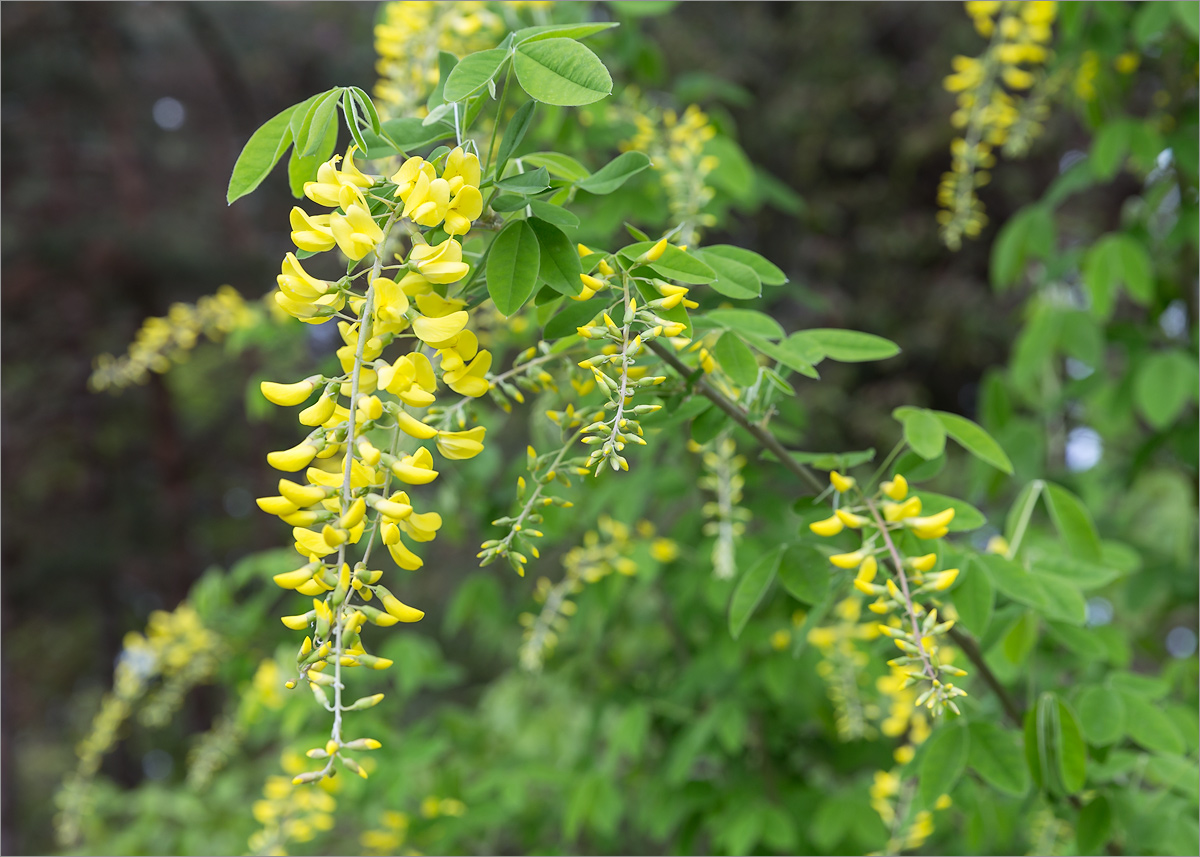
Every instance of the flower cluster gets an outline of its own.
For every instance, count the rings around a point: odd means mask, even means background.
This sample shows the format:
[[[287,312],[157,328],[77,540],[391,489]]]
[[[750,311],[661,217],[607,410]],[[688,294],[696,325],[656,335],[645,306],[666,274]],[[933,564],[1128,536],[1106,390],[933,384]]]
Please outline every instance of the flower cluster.
[[[689,440],[688,447],[690,451],[700,454],[705,473],[698,484],[716,497],[703,505],[702,513],[706,519],[703,534],[716,537],[712,551],[713,575],[719,579],[731,579],[736,573],[736,542],[744,533],[751,514],[749,510],[739,505],[743,499],[744,477],[740,474],[747,462],[745,456],[737,454],[737,445],[727,431],[707,444],[701,445]]]
[[[1027,146],[1046,115],[1045,92],[1033,97],[1025,95],[1039,82],[1038,69],[1046,63],[1057,6],[1047,0],[976,0],[965,4],[979,34],[992,40],[981,57],[957,56],[952,60],[954,72],[945,79],[945,89],[957,94],[957,108],[951,118],[952,125],[963,133],[951,143],[952,167],[943,177],[937,194],[941,210],[938,215],[943,240],[952,250],[961,246],[962,236],[977,237],[988,220],[975,190],[987,184],[996,159],[993,150],[1013,138],[1017,149]]]
[[[303,481],[281,478],[277,495],[259,498],[259,507],[291,526],[296,550],[306,563],[273,579],[281,587],[311,598],[311,609],[281,619],[292,630],[311,630],[297,654],[298,678],[307,681],[319,702],[335,715],[330,741],[307,752],[310,758],[327,760],[323,768],[296,776],[301,783],[332,775],[334,760],[365,778],[367,772],[343,751],[379,747],[373,739],[342,740],[341,713],[371,707],[382,697],[378,693],[344,705],[342,669],[362,666],[385,670],[391,662],[366,652],[360,631],[368,623],[381,626],[420,621],[424,612],[404,604],[380,583],[384,571],[372,568],[371,552],[378,538],[400,569],[415,570],[424,564],[409,544],[433,541],[443,521],[438,512],[418,511],[412,491],[438,477],[428,440],[444,460],[469,459],[482,451],[485,428],[441,430],[414,413],[435,404],[439,381],[460,396],[475,398],[488,393],[491,356],[467,327],[466,303],[445,290],[469,272],[458,238],[466,234],[482,210],[478,156],[457,147],[433,161],[408,158],[389,179],[365,174],[355,166],[353,145],[343,160],[335,156],[303,188],[309,200],[334,210],[313,216],[297,206],[291,213],[292,239],[299,249],[314,255],[337,247],[350,262],[350,273],[335,282],[314,277],[291,252],[284,259],[275,300],[285,312],[305,323],[320,323],[336,316],[342,344],[336,352],[343,373],[333,377],[315,375],[293,383],[262,382],[262,394],[276,406],[298,406],[319,395],[296,416],[309,433],[297,446],[267,455],[269,465],[288,474],[304,471]],[[412,247],[384,270],[385,248],[394,225],[405,224]],[[400,343],[412,349],[388,358],[387,349]],[[352,561],[351,550],[366,538],[361,559]],[[374,262],[353,272],[370,255]]]
[[[580,252],[585,259],[599,256],[593,274],[583,273],[584,296],[589,297],[617,283],[622,287],[622,299],[608,311],[601,312],[590,324],[577,328],[577,333],[586,340],[608,340],[600,353],[577,363],[580,367],[591,371],[598,387],[607,399],[603,410],[613,413],[611,418],[595,420],[583,428],[583,444],[595,446],[583,469],[598,474],[606,461],[613,470],[628,470],[628,461],[621,454],[627,444],[645,445],[642,429],[636,417],[652,413],[662,408],[655,403],[629,407],[637,389],[655,386],[666,380],[665,376],[648,376],[646,367],[636,366],[636,361],[648,342],[661,336],[674,337],[685,331],[685,323],[664,319],[657,312],[682,305],[694,308],[695,302],[686,299],[689,288],[654,278],[643,278],[657,296],[640,304],[634,292],[634,279],[618,257],[593,253],[581,245]],[[631,267],[660,260],[669,244],[664,237],[634,258]],[[620,315],[621,324],[614,321],[610,312]]]
[[[701,228],[714,226],[717,218],[704,210],[716,193],[706,179],[719,165],[718,157],[705,153],[705,144],[716,136],[717,130],[704,112],[695,104],[689,105],[681,115],[674,110],[655,107],[639,97],[635,89],[627,95],[627,103],[612,107],[615,118],[631,120],[635,127],[635,135],[620,144],[622,151],[640,151],[649,155],[660,176],[666,194],[672,224],[681,227],[680,239],[683,244],[698,241]]]
[[[257,319],[255,311],[248,306],[237,291],[228,285],[222,285],[214,295],[201,297],[195,304],[177,303],[171,306],[166,316],[146,318],[126,354],[119,357],[105,353],[96,358],[88,386],[94,391],[117,390],[136,384],[145,383],[151,373],[165,373],[174,364],[182,362],[203,337],[216,341],[235,330],[249,326]]]
[[[951,507],[930,515],[922,515],[922,498],[909,494],[908,484],[901,474],[881,484],[873,496],[865,496],[854,479],[833,471],[829,478],[837,500],[833,517],[810,524],[810,529],[819,536],[833,537],[847,528],[861,533],[861,546],[855,551],[832,555],[829,560],[838,569],[855,570],[854,587],[860,592],[876,599],[866,607],[879,616],[900,613],[877,625],[879,632],[891,638],[902,654],[888,664],[903,671],[905,687],[920,685],[924,688],[913,704],[927,707],[939,716],[945,708],[960,713],[953,699],[967,694],[947,679],[967,674],[939,656],[938,639],[953,627],[953,620],[939,622],[937,608],[928,610],[917,598],[947,590],[957,580],[958,568],[937,570],[937,552],[905,557],[897,544],[900,534],[908,533],[921,543],[945,537],[955,513]],[[881,584],[876,581],[880,569],[879,554],[891,563],[890,576]],[[858,504],[842,505],[842,501],[857,497]]]
[[[215,670],[222,653],[222,640],[205,626],[194,609],[185,602],[172,612],[156,611],[151,614],[145,633],[131,632],[127,634],[115,669],[113,690],[105,696],[88,734],[77,747],[79,762],[75,773],[67,779],[57,799],[61,811],[56,820],[58,840],[66,846],[78,842],[90,785],[105,754],[115,745],[121,727],[141,704],[139,719],[149,726],[162,725],[179,706],[189,689],[209,679]]]
[[[252,805],[253,818],[264,827],[251,836],[248,843],[251,853],[266,855],[287,855],[286,846],[289,842],[305,843],[315,838],[317,833],[331,830],[334,826],[337,803],[331,792],[336,791],[336,780],[323,782],[324,789],[298,789],[291,776],[270,776],[264,786],[263,797]],[[281,762],[282,769],[289,775],[301,775],[306,767],[303,757],[293,752],[284,752]]]
[[[519,621],[526,628],[520,654],[522,667],[531,671],[540,670],[547,655],[553,652],[560,634],[566,629],[568,618],[576,613],[577,604],[569,598],[583,591],[585,585],[595,583],[613,574],[633,577],[640,568],[631,555],[640,544],[647,542],[650,556],[658,562],[669,563],[679,556],[679,547],[671,539],[656,537],[654,524],[643,519],[633,528],[604,515],[598,520],[597,528],[586,533],[581,544],[570,549],[562,559],[566,574],[557,584],[544,577],[539,579],[534,598],[543,606],[538,615],[523,612]]]
[[[414,115],[427,95],[439,82],[438,54],[444,50],[459,56],[493,47],[504,34],[504,23],[500,16],[488,9],[486,3],[473,0],[456,0],[452,2],[433,2],[429,0],[415,0],[415,2],[388,2],[383,5],[381,19],[374,29],[375,47],[379,58],[375,67],[380,77],[374,89],[374,96],[381,104],[382,111],[392,115]]]

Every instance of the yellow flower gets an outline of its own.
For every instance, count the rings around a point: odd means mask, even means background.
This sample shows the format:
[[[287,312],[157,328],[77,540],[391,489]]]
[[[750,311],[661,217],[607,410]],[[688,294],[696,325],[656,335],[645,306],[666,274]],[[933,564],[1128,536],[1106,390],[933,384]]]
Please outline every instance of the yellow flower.
[[[402,215],[420,225],[428,227],[437,226],[443,219],[450,203],[450,191],[448,183],[443,179],[429,179],[427,174],[422,172],[418,176],[413,187],[408,193]]]
[[[344,166],[340,172],[335,165],[341,160],[341,156],[335,156],[318,168],[317,180],[313,182],[305,182],[304,193],[312,201],[332,208],[342,205],[343,189],[350,188],[354,190],[369,187],[373,184],[372,180],[361,173],[354,165],[352,156],[357,146],[352,144],[347,152]]]
[[[470,229],[473,221],[481,216],[483,208],[483,198],[477,187],[465,185],[454,196],[444,214],[444,231],[451,236],[466,234]]]
[[[303,268],[294,254],[289,252],[282,263],[281,272],[277,277],[277,283],[281,292],[292,300],[303,302],[313,301],[327,294],[331,287],[329,283],[309,275]]]
[[[390,179],[396,186],[395,197],[405,201],[416,185],[419,179],[423,176],[428,183],[437,177],[433,165],[427,162],[420,156],[407,159]]]
[[[470,266],[462,262],[462,252],[461,245],[451,237],[436,245],[418,244],[412,248],[409,259],[410,264],[415,264],[420,274],[432,283],[443,284],[453,283],[465,276]]]
[[[420,340],[437,348],[463,331],[468,321],[468,313],[460,310],[438,318],[431,318],[423,316],[417,316],[412,319],[412,330]]]
[[[444,457],[451,460],[463,460],[472,458],[480,453],[484,449],[483,442],[486,430],[484,426],[477,426],[469,430],[454,432],[442,431],[438,432],[437,445],[440,454]]]
[[[329,223],[331,217],[327,214],[323,215],[311,216],[297,206],[292,209],[290,216],[290,221],[292,229],[291,239],[300,249],[310,252],[321,252],[331,249],[335,243]]]
[[[335,212],[330,215],[330,225],[333,236],[338,246],[347,257],[355,261],[360,260],[375,248],[384,238],[384,232],[374,220],[363,198],[359,196],[345,208],[345,215]]]
[[[379,277],[371,281],[370,285],[374,292],[376,319],[384,325],[407,325],[407,319],[405,315],[410,307],[408,297],[400,286],[394,280],[384,277]],[[382,325],[374,332],[379,333],[396,331],[382,329]]]
[[[439,475],[433,468],[432,456],[425,447],[420,447],[416,452],[398,459],[391,467],[392,473],[403,482],[412,485],[422,485],[431,482]]]
[[[464,186],[470,186],[478,188],[481,178],[481,170],[478,158],[474,153],[465,153],[461,147],[456,147],[447,156],[445,168],[442,176],[449,184],[452,193],[458,194]]]

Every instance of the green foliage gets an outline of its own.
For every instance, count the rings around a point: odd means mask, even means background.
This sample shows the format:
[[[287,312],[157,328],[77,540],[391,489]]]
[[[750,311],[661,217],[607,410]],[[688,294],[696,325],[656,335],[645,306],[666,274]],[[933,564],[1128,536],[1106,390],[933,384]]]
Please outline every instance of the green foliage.
[[[901,345],[867,331],[795,326],[800,292],[783,269],[746,247],[704,243],[702,223],[737,234],[728,212],[760,205],[754,170],[731,133],[716,133],[701,149],[720,164],[699,183],[713,195],[684,219],[664,201],[663,165],[637,149],[612,156],[620,136],[599,103],[638,74],[636,62],[600,60],[649,52],[650,38],[606,22],[568,21],[517,28],[495,48],[442,58],[426,116],[383,119],[362,89],[337,87],[280,113],[254,133],[232,170],[229,203],[258,188],[291,145],[287,182],[298,197],[337,148],[339,120],[369,160],[418,154],[440,162],[452,141],[479,149],[485,200],[461,289],[439,283],[432,294],[504,317],[481,329],[496,357],[490,394],[507,411],[526,404],[529,419],[478,416],[497,442],[465,472],[444,474],[435,494],[449,530],[466,542],[509,515],[508,484],[561,500],[539,513],[541,604],[516,578],[488,572],[403,578],[432,603],[429,619],[380,648],[396,667],[370,679],[389,703],[355,715],[382,744],[368,781],[340,782],[337,827],[306,846],[316,851],[367,842],[391,810],[411,817],[406,846],[426,852],[1015,852],[1041,848],[1187,852],[1195,839],[1195,656],[1165,667],[1155,628],[1194,616],[1196,376],[1194,148],[1155,118],[1133,119],[1126,90],[1101,75],[1105,99],[1081,104],[1091,155],[998,229],[991,251],[991,284],[1026,306],[1009,364],[982,382],[978,420],[932,407],[896,406],[893,452],[803,452],[818,364],[834,380],[847,365],[889,360]],[[257,826],[247,812],[287,746],[323,746],[327,725],[304,691],[245,716],[238,707],[263,662],[292,674],[292,653],[282,651],[270,578],[290,564],[271,553],[205,576],[188,599],[234,654],[218,670],[229,716],[244,724],[206,789],[177,780],[123,789],[100,779],[86,843],[92,851],[240,851]],[[923,592],[887,630],[954,620],[946,663],[966,670],[962,717],[933,718],[888,662],[897,652],[860,592],[900,578],[904,558],[928,557],[949,583]],[[904,474],[925,518],[953,510],[947,541],[912,528],[869,548],[880,577],[829,565],[860,547],[861,520],[820,539],[811,527],[850,503],[807,468],[852,473],[866,494]],[[1115,58],[1133,42],[1195,63],[1195,23],[1163,3],[1111,10],[1091,4],[1062,16],[1062,56]],[[557,642],[537,674],[517,668],[524,615],[545,614],[558,563],[592,538],[605,510],[628,528],[648,516],[660,530],[628,548],[608,572],[568,589],[571,608],[547,619]],[[579,361],[602,353],[587,332],[624,327],[654,302],[662,324],[679,329],[633,357],[637,369],[666,376],[660,387],[606,396]],[[580,426],[649,403],[642,451],[626,472],[594,477],[567,454]],[[1116,228],[1073,210],[1072,200],[1128,172],[1140,181]],[[1082,427],[1096,432],[1104,453],[1094,469],[1074,467],[1069,447]],[[460,428],[477,405],[464,399],[433,415]],[[1194,89],[1172,118],[1182,133],[1195,131]],[[658,14],[671,4],[609,4],[620,17]],[[604,263],[629,279],[583,294]],[[837,430],[850,435],[858,403],[842,403]],[[662,286],[687,287],[687,303],[664,304]],[[512,80],[531,98],[506,112]],[[509,540],[534,558],[527,527]],[[462,801],[464,814],[441,812],[443,800]],[[720,458],[713,449],[727,439],[737,455]],[[1169,141],[1172,168],[1157,165]],[[1172,306],[1185,324],[1168,330]]]

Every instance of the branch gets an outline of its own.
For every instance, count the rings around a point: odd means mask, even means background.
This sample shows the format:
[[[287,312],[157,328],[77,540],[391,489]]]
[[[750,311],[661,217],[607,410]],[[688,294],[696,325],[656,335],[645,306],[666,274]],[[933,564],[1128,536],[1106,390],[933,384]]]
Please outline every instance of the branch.
[[[796,476],[812,485],[818,492],[823,491],[826,486],[804,465],[794,460],[788,452],[770,431],[751,421],[748,413],[741,407],[708,384],[703,378],[695,378],[693,388],[709,399],[756,439],[762,446],[773,454],[781,464]],[[693,370],[657,342],[651,342],[648,347],[673,369],[684,379],[689,379],[693,374]]]

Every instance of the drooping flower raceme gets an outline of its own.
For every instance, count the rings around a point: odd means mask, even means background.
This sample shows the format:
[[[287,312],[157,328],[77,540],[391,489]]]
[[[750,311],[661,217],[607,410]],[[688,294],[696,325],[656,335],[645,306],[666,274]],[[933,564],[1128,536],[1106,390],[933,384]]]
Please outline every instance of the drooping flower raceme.
[[[352,263],[348,274],[333,282],[314,275],[317,264],[288,253],[282,263],[275,300],[282,310],[308,324],[336,323],[342,345],[335,350],[342,372],[332,377],[316,375],[290,383],[262,382],[262,395],[280,407],[300,407],[297,419],[307,432],[295,446],[268,454],[268,464],[284,473],[276,495],[259,498],[258,506],[288,524],[298,557],[297,568],[274,576],[276,585],[305,597],[300,612],[281,617],[287,627],[307,633],[297,655],[297,680],[305,680],[318,701],[335,716],[329,742],[306,753],[324,766],[294,775],[297,785],[331,775],[335,761],[365,778],[367,772],[346,752],[376,749],[378,742],[369,738],[348,739],[342,733],[342,714],[378,704],[382,693],[346,701],[344,670],[356,667],[386,669],[392,663],[367,651],[363,630],[368,623],[383,627],[421,620],[424,612],[405,603],[381,582],[384,574],[371,554],[381,544],[397,566],[410,571],[424,566],[418,547],[436,538],[443,518],[425,506],[417,490],[439,476],[434,453],[446,460],[469,459],[483,450],[484,428],[447,431],[430,424],[422,413],[436,402],[440,382],[462,397],[486,395],[491,355],[479,347],[463,302],[434,289],[453,286],[469,271],[459,241],[482,211],[478,157],[459,148],[447,153],[441,166],[412,157],[390,179],[364,174],[354,162],[355,146],[342,158],[333,157],[303,189],[309,200],[332,211],[313,214],[297,206],[291,213],[292,239],[298,248],[314,254],[336,249]],[[411,225],[412,248],[385,269],[384,260],[393,228],[406,218]],[[439,226],[449,235],[431,246],[422,231]]]

